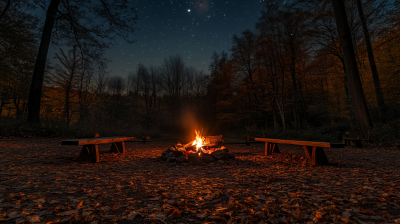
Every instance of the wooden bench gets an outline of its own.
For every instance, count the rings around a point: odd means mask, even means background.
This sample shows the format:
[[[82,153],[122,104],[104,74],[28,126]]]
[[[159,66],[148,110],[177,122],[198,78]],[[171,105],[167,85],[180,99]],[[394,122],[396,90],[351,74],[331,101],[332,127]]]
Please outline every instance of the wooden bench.
[[[149,136],[142,136],[141,139],[143,140],[131,140],[127,142],[141,142],[145,143],[148,142],[152,142],[151,139],[151,137]]]
[[[82,139],[71,139],[63,140],[61,144],[62,145],[82,145],[82,150],[81,150],[79,158],[85,160],[89,160],[94,163],[96,163],[100,161],[99,157],[98,144],[104,144],[111,143],[111,147],[110,151],[112,152],[121,153],[125,153],[125,141],[128,141],[136,139],[136,137],[126,137],[117,136],[113,137],[92,138]]]
[[[251,140],[265,142],[265,155],[271,155],[274,153],[280,153],[279,148],[277,144],[286,144],[299,145],[303,146],[308,162],[312,165],[326,165],[329,163],[327,158],[324,152],[323,148],[344,148],[344,144],[342,143],[315,142],[308,141],[288,140],[275,139],[261,138],[251,138]]]
[[[257,141],[250,141],[251,139],[250,135],[245,135],[244,134],[243,139],[245,139],[246,143],[245,141],[246,146],[250,146],[250,143],[261,143]]]
[[[343,137],[342,140],[343,140],[343,144],[347,145],[345,146],[358,147],[362,147],[362,139],[357,138],[353,138]]]

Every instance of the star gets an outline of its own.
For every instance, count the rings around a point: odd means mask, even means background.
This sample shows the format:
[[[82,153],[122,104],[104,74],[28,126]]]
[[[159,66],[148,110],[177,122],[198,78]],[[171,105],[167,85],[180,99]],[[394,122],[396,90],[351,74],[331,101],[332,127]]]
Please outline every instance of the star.
[[[189,14],[191,11],[191,9],[188,9]]]

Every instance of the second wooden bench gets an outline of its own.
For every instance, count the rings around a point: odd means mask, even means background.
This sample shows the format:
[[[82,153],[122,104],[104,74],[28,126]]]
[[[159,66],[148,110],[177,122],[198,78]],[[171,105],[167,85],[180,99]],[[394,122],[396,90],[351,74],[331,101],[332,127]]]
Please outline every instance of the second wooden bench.
[[[329,164],[328,160],[323,149],[324,148],[344,148],[344,144],[342,143],[317,142],[308,141],[288,140],[277,139],[259,138],[251,138],[251,140],[265,142],[265,155],[271,155],[274,153],[281,153],[277,144],[284,144],[299,145],[303,146],[308,162],[312,165],[325,165]]]

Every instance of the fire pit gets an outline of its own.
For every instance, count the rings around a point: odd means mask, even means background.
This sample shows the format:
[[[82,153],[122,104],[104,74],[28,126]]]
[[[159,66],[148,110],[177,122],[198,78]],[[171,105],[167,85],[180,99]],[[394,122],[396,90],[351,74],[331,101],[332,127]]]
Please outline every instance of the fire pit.
[[[223,144],[222,135],[216,136],[201,136],[201,132],[195,131],[196,135],[196,139],[184,145],[179,142],[176,143],[174,147],[171,147],[167,150],[162,153],[161,160],[170,163],[187,163],[202,164],[215,163],[223,164],[227,160],[234,160],[235,158],[234,153],[229,151]]]

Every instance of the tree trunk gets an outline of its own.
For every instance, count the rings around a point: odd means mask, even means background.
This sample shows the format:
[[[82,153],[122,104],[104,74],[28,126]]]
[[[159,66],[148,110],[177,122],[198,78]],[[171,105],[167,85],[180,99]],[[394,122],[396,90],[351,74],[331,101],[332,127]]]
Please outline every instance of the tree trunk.
[[[385,123],[386,112],[386,108],[383,95],[377,70],[372,48],[371,43],[369,32],[366,21],[363,11],[361,0],[357,0],[357,4],[360,18],[361,21],[364,34],[367,51],[371,70],[375,89],[379,115],[379,121],[383,123],[384,121]]]
[[[272,102],[273,119],[274,127],[274,131],[277,131],[278,127],[277,119],[276,108],[275,102]]]
[[[28,109],[28,121],[39,122],[40,118],[40,106],[44,74],[46,63],[49,46],[51,38],[52,31],[57,13],[58,7],[60,0],[51,0],[47,13],[45,23],[43,30],[39,49],[37,57],[33,74],[29,96]]]
[[[4,105],[6,104],[4,102],[3,104],[3,99],[0,103],[0,117],[1,117]]]
[[[70,84],[68,84],[68,86],[66,90],[65,107],[65,116],[67,127],[67,128],[69,127],[70,119],[70,112],[69,108],[70,104],[69,101],[70,95],[69,97],[70,93]]]
[[[276,101],[280,115],[282,124],[283,131],[285,131],[286,127],[285,121],[284,108],[283,99],[281,103],[283,104],[280,106],[278,101],[276,98]],[[283,98],[283,96],[280,97]]]
[[[347,74],[348,78],[348,84],[351,97],[354,109],[356,121],[357,121],[358,127],[362,136],[366,136],[368,132],[373,126],[369,115],[367,106],[365,98],[363,91],[358,69],[350,30],[345,9],[344,0],[332,0],[336,21],[338,32],[340,37],[344,60]]]
[[[292,58],[291,72],[293,88],[293,107],[294,125],[296,130],[301,129],[301,125],[300,125],[298,108],[297,103],[297,87],[296,74],[294,62],[294,58]]]
[[[20,97],[19,99],[16,95],[15,89],[14,91],[13,98],[14,106],[16,110],[16,119],[19,119],[21,114],[22,114],[22,112],[20,106]]]
[[[287,130],[286,129],[285,117],[284,110],[284,90],[283,92],[284,88],[284,82],[285,78],[283,72],[282,74],[281,87],[280,92],[281,90],[281,97],[280,95],[281,99],[280,98],[281,102],[281,108],[278,101],[276,98],[278,108],[280,113],[282,124],[283,131]]]

